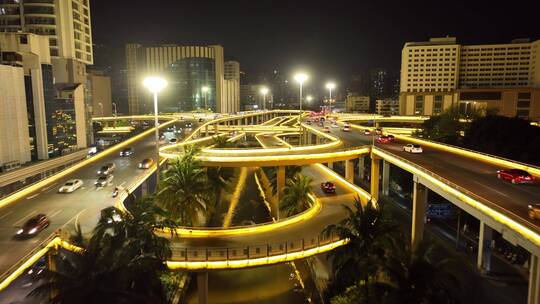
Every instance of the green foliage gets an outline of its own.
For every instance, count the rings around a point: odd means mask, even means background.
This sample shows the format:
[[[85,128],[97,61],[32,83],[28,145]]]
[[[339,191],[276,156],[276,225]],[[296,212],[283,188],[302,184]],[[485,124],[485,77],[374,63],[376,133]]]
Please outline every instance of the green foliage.
[[[171,217],[176,220],[182,225],[191,226],[198,225],[199,213],[206,213],[210,196],[208,192],[207,176],[205,171],[200,162],[194,159],[195,152],[193,148],[186,147],[186,152],[182,159],[174,160],[162,174],[160,181],[159,190],[157,194],[158,203],[169,212]]]
[[[464,146],[471,149],[531,164],[540,165],[540,128],[535,126],[530,125],[529,121],[518,118],[512,118],[501,116],[488,115],[484,117],[475,119],[469,126],[463,141]]]
[[[454,145],[458,145],[461,141],[461,132],[465,130],[465,124],[459,121],[462,118],[466,118],[459,113],[459,109],[456,107],[450,107],[440,115],[432,116],[423,123],[421,131],[415,133],[415,135],[421,137],[435,141],[446,143]]]
[[[213,138],[213,145],[217,148],[221,149],[234,147],[234,144],[231,142],[227,140],[229,139],[225,136],[216,136],[214,137]]]
[[[287,179],[287,184],[283,191],[283,197],[280,203],[280,209],[285,212],[286,215],[289,216],[299,213],[309,208],[313,204],[313,200],[309,197],[309,193],[313,190],[311,185],[313,178],[298,174],[291,179]]]
[[[166,213],[155,205],[148,197],[136,203],[131,213],[124,213],[113,207],[104,209],[98,224],[95,228],[91,238],[85,242],[79,229],[75,237],[85,249],[79,252],[73,252],[59,251],[57,271],[47,270],[45,276],[45,282],[32,291],[31,295],[46,295],[50,303],[80,303],[84,304],[105,303],[165,303],[166,299],[163,287],[159,277],[162,271],[167,270],[164,261],[171,256],[168,239],[157,236],[153,233],[153,229],[165,226],[174,226],[174,223],[165,217]]]

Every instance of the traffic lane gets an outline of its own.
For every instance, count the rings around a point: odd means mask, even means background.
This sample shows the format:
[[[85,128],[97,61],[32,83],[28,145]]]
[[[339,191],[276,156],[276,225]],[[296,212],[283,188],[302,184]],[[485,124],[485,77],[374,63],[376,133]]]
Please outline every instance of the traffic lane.
[[[404,143],[394,143],[386,146],[382,145],[378,146],[384,149],[408,160],[442,177],[480,197],[489,201],[521,217],[528,219],[527,210],[527,205],[536,202],[540,202],[540,185],[537,181],[533,184],[517,185],[497,179],[496,171],[501,168],[483,162],[475,161],[456,155],[440,151],[435,149],[425,148],[423,154],[414,154],[405,152],[401,149]],[[529,221],[536,226],[540,227],[538,221]]]
[[[121,157],[117,154],[112,154],[99,163],[90,165],[69,175],[59,183],[43,188],[37,196],[31,195],[29,199],[23,199],[0,209],[0,248],[10,248],[0,252],[0,273],[3,273],[38,245],[48,238],[52,233],[68,223],[73,224],[79,218],[82,229],[87,231],[93,228],[99,219],[101,209],[111,206],[114,202],[112,196],[113,184],[103,188],[96,188],[93,183],[97,178],[97,170],[103,164],[109,162],[118,163],[117,168],[113,174],[116,175],[112,182],[120,184],[122,180],[129,184],[144,175],[144,170],[138,169],[137,165],[140,160],[154,156],[155,152],[153,137],[150,136],[135,144],[135,154],[128,157]],[[18,226],[22,226],[27,219],[39,213],[47,214],[50,218],[51,222],[50,226],[31,239],[19,240],[13,238]],[[57,194],[58,187],[66,181],[74,178],[82,178],[84,183],[83,187],[70,194]],[[132,174],[135,169],[136,174]]]
[[[269,244],[278,244],[287,241],[299,241],[303,238],[308,239],[312,238],[316,239],[320,234],[328,225],[337,223],[349,215],[344,206],[354,207],[354,200],[356,195],[342,182],[334,178],[324,170],[316,165],[311,165],[303,168],[303,174],[313,178],[313,191],[320,200],[322,204],[322,209],[313,218],[269,231],[256,233],[219,237],[197,238],[173,238],[171,243],[172,249],[190,248],[194,249],[198,248],[215,248],[255,246]],[[326,181],[333,181],[336,185],[336,194],[324,194],[319,185]]]

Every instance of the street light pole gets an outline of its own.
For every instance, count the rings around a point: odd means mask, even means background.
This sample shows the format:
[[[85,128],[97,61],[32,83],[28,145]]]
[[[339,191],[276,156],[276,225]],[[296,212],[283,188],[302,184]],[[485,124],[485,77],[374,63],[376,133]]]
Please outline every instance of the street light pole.
[[[299,95],[300,107],[300,111],[302,111],[302,100],[303,102],[302,96],[303,82],[307,80],[308,79],[308,75],[303,73],[299,73],[294,76],[294,78],[299,84]]]
[[[263,110],[267,111],[266,110],[266,95],[267,95],[269,91],[268,88],[264,87],[263,86],[260,90],[260,92],[263,96]]]
[[[159,141],[159,132],[158,109],[158,93],[167,85],[167,81],[161,78],[157,77],[148,77],[143,81],[144,86],[153,94],[154,106],[155,137],[156,159],[156,189],[159,183]]]
[[[328,82],[326,85],[326,87],[329,91],[329,101],[328,99],[329,107],[329,112],[332,113],[332,91],[335,87],[335,83],[331,82]]]

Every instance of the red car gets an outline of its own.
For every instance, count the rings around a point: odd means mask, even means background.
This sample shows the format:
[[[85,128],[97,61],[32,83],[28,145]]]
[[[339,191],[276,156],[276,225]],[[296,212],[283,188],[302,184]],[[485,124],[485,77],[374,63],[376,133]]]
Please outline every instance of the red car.
[[[321,188],[324,193],[335,193],[335,186],[332,182],[328,181],[327,182],[321,183]]]
[[[503,180],[507,180],[514,184],[529,183],[533,183],[534,181],[534,177],[526,171],[525,170],[515,169],[503,169],[497,171],[497,176],[498,178]]]
[[[16,236],[20,238],[24,238],[33,237],[46,228],[50,225],[50,221],[45,214],[39,214],[29,219],[17,232]]]
[[[380,136],[378,136],[376,140],[379,143],[388,143],[392,141],[392,138],[388,136],[382,135]]]

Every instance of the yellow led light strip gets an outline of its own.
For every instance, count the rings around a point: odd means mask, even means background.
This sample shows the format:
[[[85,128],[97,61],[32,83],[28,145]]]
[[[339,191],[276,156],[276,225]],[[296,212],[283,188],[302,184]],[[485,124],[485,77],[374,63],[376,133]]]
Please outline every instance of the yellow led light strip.
[[[196,238],[215,237],[239,235],[253,234],[271,231],[311,219],[321,211],[322,205],[319,199],[313,195],[309,194],[314,203],[312,207],[301,213],[283,220],[275,222],[263,224],[238,227],[229,228],[223,229],[225,228],[216,227],[215,229],[203,228],[192,228],[184,227],[175,229],[175,232],[182,238]],[[160,232],[166,234],[170,236],[172,232],[170,228],[164,228]]]
[[[116,145],[92,157],[78,163],[73,166],[61,171],[56,174],[51,176],[17,192],[14,193],[0,201],[0,208],[25,197],[54,182],[88,165],[104,158],[140,140],[145,137],[154,133],[154,128],[151,128],[138,135],[132,137],[123,142]],[[159,128],[164,128],[178,121],[176,120],[171,120],[160,125]]]
[[[343,240],[340,240],[316,247],[295,252],[286,253],[273,256],[258,258],[234,260],[214,261],[168,261],[167,264],[168,268],[173,270],[178,269],[194,270],[211,269],[234,269],[258,266],[265,265],[269,265],[297,260],[316,255],[322,253],[327,252],[344,245],[348,243],[347,239]]]
[[[450,194],[456,197],[465,203],[478,210],[482,213],[494,219],[494,220],[507,226],[518,233],[524,238],[529,240],[536,245],[540,245],[540,235],[505,215],[487,206],[441,181],[421,170],[379,149],[374,149],[372,153],[412,173],[420,176],[431,182]]]

